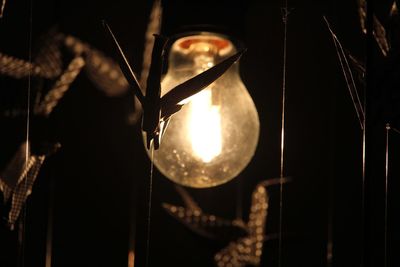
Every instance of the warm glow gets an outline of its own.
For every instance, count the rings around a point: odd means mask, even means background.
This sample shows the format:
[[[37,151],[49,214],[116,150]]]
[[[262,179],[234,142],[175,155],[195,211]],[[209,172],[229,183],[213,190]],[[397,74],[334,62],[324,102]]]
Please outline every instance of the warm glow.
[[[128,267],[134,267],[134,251],[132,250],[130,250],[128,254]]]
[[[212,104],[212,93],[211,89],[206,89],[195,95],[190,102],[190,113],[188,125],[188,133],[193,151],[203,162],[207,163],[220,154],[222,149],[221,126],[221,122],[220,107]]]
[[[169,125],[162,138],[159,149],[147,152],[160,172],[168,178],[179,184],[195,188],[204,188],[216,186],[230,181],[240,173],[247,165],[254,154],[257,145],[259,133],[259,121],[256,108],[246,88],[240,79],[238,62],[236,63],[219,78],[199,93],[185,99],[179,104],[184,104],[180,111],[174,114],[169,121]],[[170,49],[168,57],[168,70],[161,83],[161,96],[165,96],[171,89],[212,67],[237,52],[234,44],[228,39],[217,34],[203,33],[179,38],[173,43]]]

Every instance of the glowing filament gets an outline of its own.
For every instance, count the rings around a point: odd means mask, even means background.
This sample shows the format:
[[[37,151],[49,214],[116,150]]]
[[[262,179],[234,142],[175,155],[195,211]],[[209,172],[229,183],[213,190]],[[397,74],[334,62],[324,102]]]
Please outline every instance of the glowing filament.
[[[220,107],[212,104],[212,93],[210,89],[205,89],[194,96],[190,103],[190,114],[188,126],[189,126],[189,136],[193,151],[203,162],[207,163],[220,154],[222,149],[221,126],[221,122]]]

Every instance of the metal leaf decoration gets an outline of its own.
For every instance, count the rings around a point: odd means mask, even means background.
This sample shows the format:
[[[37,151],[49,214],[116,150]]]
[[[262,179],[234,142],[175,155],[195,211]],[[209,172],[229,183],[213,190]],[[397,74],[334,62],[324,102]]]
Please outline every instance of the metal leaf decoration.
[[[232,220],[221,218],[217,216],[204,213],[198,205],[182,187],[177,186],[177,190],[185,203],[185,207],[177,206],[165,203],[163,203],[163,207],[169,214],[191,230],[200,235],[209,238],[221,240],[230,241],[227,247],[216,253],[214,259],[217,266],[221,266],[243,267],[247,265],[259,266],[264,242],[268,239],[265,233],[265,227],[269,202],[268,187],[276,184],[288,182],[290,179],[286,177],[282,179],[271,179],[260,182],[253,191],[252,196],[252,200],[248,222],[246,223],[239,219]]]
[[[55,79],[61,76],[64,57],[61,51],[63,47],[67,48],[74,58],[80,56],[85,62],[84,69],[96,87],[110,97],[119,96],[127,92],[128,85],[117,63],[98,50],[83,42],[77,38],[69,35],[64,35],[54,28],[41,39],[39,51],[32,62],[4,54],[0,52],[0,74],[12,77],[16,79],[26,78],[30,76],[48,79]]]
[[[31,62],[20,59],[0,53],[0,74],[12,77],[16,79],[22,79],[31,76],[51,80],[54,84],[41,100],[39,94],[33,108],[33,114],[46,117],[50,115],[84,67],[96,86],[110,96],[119,95],[127,91],[128,86],[117,64],[95,49],[71,36],[66,36],[54,29],[42,38],[40,49]],[[47,156],[51,154],[61,146],[57,143],[48,145],[44,144],[37,144],[42,151],[40,155],[31,153],[29,144],[25,141],[15,153],[13,158],[8,164],[4,170],[0,170],[0,189],[3,193],[4,201],[10,204],[10,209],[7,214],[7,222],[12,229],[30,192],[42,165]],[[63,70],[65,58],[61,51],[63,46],[72,53],[72,58]],[[20,113],[21,116],[27,113]]]
[[[185,204],[185,207],[177,206],[166,203],[162,204],[164,209],[173,217],[190,229],[201,236],[212,239],[222,241],[230,241],[244,236],[248,233],[244,222],[240,219],[232,220],[225,219],[214,215],[205,213],[197,204],[189,194],[183,187],[177,185],[176,189]]]
[[[6,6],[6,0],[2,0],[1,2],[0,11],[0,18],[2,18],[4,14],[5,4]]]
[[[142,68],[140,76],[140,82],[141,88],[147,88],[147,81],[149,73],[151,62],[151,58],[153,47],[154,39],[153,34],[159,34],[161,29],[162,13],[162,9],[161,0],[155,0],[153,4],[148,23],[145,35],[145,41],[143,55]]]
[[[388,41],[386,35],[386,31],[384,27],[377,17],[376,17],[374,13],[373,18],[373,34],[376,41],[379,46],[381,51],[384,56],[388,56],[387,55],[390,49]],[[363,32],[366,33],[367,31],[366,27],[367,7],[367,1],[365,0],[359,0],[358,3],[359,14],[361,27]]]
[[[72,60],[63,74],[58,78],[53,87],[47,94],[44,98],[42,102],[36,107],[35,113],[41,115],[48,116],[69,88],[71,84],[75,79],[80,72],[82,68],[85,64],[85,62],[82,57],[77,57]]]
[[[33,155],[30,150],[30,143],[24,142],[19,148],[12,159],[0,174],[0,189],[3,193],[5,203],[11,201],[11,206],[7,218],[7,222],[12,230],[16,221],[28,196],[31,194],[33,185],[39,172],[41,167],[47,156],[55,152],[60,146],[59,144],[52,144],[45,152],[45,154]]]
[[[336,34],[333,31],[327,18],[324,15],[324,19],[332,37],[335,47],[336,51],[346,83],[350,95],[360,124],[362,130],[364,126],[364,108],[361,101],[353,75],[348,60],[348,58],[344,49]]]
[[[230,243],[230,244],[215,255],[214,259],[218,267],[225,267],[232,266],[239,267],[249,265],[258,266],[261,258],[264,239],[265,227],[269,202],[269,196],[264,184],[265,183],[259,183],[256,187],[252,195],[252,200],[251,209],[247,225],[248,235]]]
[[[137,78],[124,53],[116,37],[108,24],[103,20],[104,27],[114,45],[120,67],[131,88],[140,102],[143,108],[142,130],[146,133],[147,147],[149,150],[152,143],[155,149],[158,149],[161,141],[162,135],[165,131],[163,126],[173,114],[179,111],[182,106],[181,101],[199,92],[216,80],[228,70],[241,56],[245,52],[243,50],[231,56],[226,59],[194,77],[173,88],[165,95],[161,98],[161,75],[164,57],[165,53],[164,48],[168,39],[159,35],[154,35],[155,39],[153,47],[151,64],[147,81],[146,94],[144,95]]]

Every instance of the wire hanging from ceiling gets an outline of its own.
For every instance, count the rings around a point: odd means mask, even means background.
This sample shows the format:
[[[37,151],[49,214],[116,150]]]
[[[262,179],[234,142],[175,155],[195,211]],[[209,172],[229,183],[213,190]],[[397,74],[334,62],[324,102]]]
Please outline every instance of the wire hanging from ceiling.
[[[386,125],[386,132],[385,153],[385,193],[384,222],[384,267],[387,267],[387,243],[388,223],[388,188],[389,168],[389,136],[391,128],[390,124],[388,122]]]
[[[146,237],[146,242],[145,261],[145,267],[148,267],[149,265],[150,244],[151,217],[152,205],[152,201],[153,181],[154,161],[154,147],[152,144],[151,149],[151,159],[150,174],[149,178],[148,199],[147,221],[146,230],[147,228]]]
[[[140,77],[140,83],[142,86],[142,88],[146,88],[147,80],[149,74],[151,62],[152,61],[151,57],[154,44],[154,34],[159,34],[161,29],[162,15],[162,7],[161,0],[155,0],[152,7],[148,24],[145,35],[145,45],[143,54],[142,71]],[[151,161],[149,181],[148,196],[148,203],[146,227],[147,230],[146,235],[145,260],[145,267],[149,266],[150,244],[151,222],[152,200],[153,183],[154,161],[154,145],[152,145],[150,149],[151,149]],[[134,106],[139,107],[139,104]]]
[[[32,70],[30,67],[28,76],[27,95],[27,103],[26,110],[27,108],[26,119],[26,135],[25,140],[26,144],[25,149],[25,169],[29,170],[28,166],[30,157],[30,122],[31,88]],[[25,203],[22,212],[22,216],[20,219],[18,233],[18,242],[19,246],[18,257],[18,266],[25,267],[25,248],[26,220],[27,208]],[[32,29],[33,25],[33,0],[29,0],[29,13],[28,46],[28,62],[32,65],[32,37],[33,33]],[[29,172],[26,172],[24,176],[24,189],[28,188],[28,178]]]
[[[282,100],[281,131],[281,135],[280,168],[280,182],[279,205],[279,226],[278,249],[278,266],[281,267],[282,265],[282,239],[283,217],[283,194],[284,172],[284,167],[285,137],[285,115],[286,93],[286,85],[287,65],[286,67],[287,59],[287,28],[289,11],[288,8],[288,1],[284,0],[284,6],[282,9],[282,20],[284,25],[283,48],[283,52],[282,87]]]

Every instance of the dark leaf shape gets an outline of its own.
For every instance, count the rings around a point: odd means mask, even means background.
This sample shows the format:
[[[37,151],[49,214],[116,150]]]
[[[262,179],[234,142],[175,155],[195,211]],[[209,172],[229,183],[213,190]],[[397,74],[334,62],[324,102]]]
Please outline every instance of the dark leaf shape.
[[[208,214],[198,209],[194,210],[190,208],[186,208],[169,204],[167,203],[163,203],[163,207],[168,213],[170,215],[188,228],[197,234],[204,237],[224,242],[229,242],[236,239],[246,236],[248,233],[246,229],[246,225],[240,220],[229,220],[218,217],[214,215]]]
[[[219,267],[231,266],[234,267],[242,267],[250,265],[259,266],[262,253],[263,242],[269,240],[276,238],[276,235],[266,235],[265,227],[269,202],[269,195],[267,189],[268,187],[289,182],[291,177],[282,177],[262,181],[258,183],[252,194],[252,200],[248,222],[246,223],[239,219],[231,220],[204,213],[187,191],[183,187],[177,186],[176,189],[181,196],[186,207],[181,207],[163,203],[164,209],[173,217],[194,232],[202,236],[223,241],[229,241],[228,245],[217,253],[214,258],[215,264]]]
[[[148,78],[146,92],[145,101],[146,99],[143,118],[143,122],[142,126],[143,130],[150,133],[157,129],[160,119],[160,110],[161,78],[163,62],[163,53],[165,45],[168,39],[159,35],[155,35],[155,40],[152,53],[152,61]]]
[[[146,94],[144,97],[138,81],[123,51],[115,37],[111,29],[104,20],[103,25],[108,32],[118,52],[118,60],[122,71],[128,82],[132,88],[135,94],[141,103],[144,111],[142,129],[146,134],[146,145],[149,150],[152,143],[154,144],[154,149],[158,149],[161,141],[162,135],[165,131],[161,130],[160,122],[168,120],[170,116],[179,111],[183,107],[179,103],[183,100],[188,98],[204,89],[216,80],[232,66],[241,56],[246,50],[242,50],[209,69],[175,87],[160,99],[161,68],[162,69],[164,47],[167,39],[157,35],[153,48],[150,72],[147,81]]]
[[[362,130],[364,126],[364,108],[361,102],[358,92],[348,60],[344,49],[341,43],[332,29],[328,20],[324,15],[323,18],[329,30],[335,46],[336,51],[341,67],[346,83],[348,89],[355,109]]]
[[[224,60],[218,64],[177,86],[170,91],[162,97],[161,102],[162,117],[167,117],[171,115],[176,112],[178,104],[181,101],[188,98],[204,89],[209,85],[219,78],[223,74],[241,57],[245,50],[238,51],[239,52]]]
[[[133,90],[137,98],[138,98],[142,105],[144,105],[144,97],[139,84],[138,80],[135,75],[122,49],[112,31],[108,24],[104,21],[103,20],[103,25],[110,35],[114,44],[117,49],[118,53],[117,52],[118,58],[118,62],[122,72]]]

